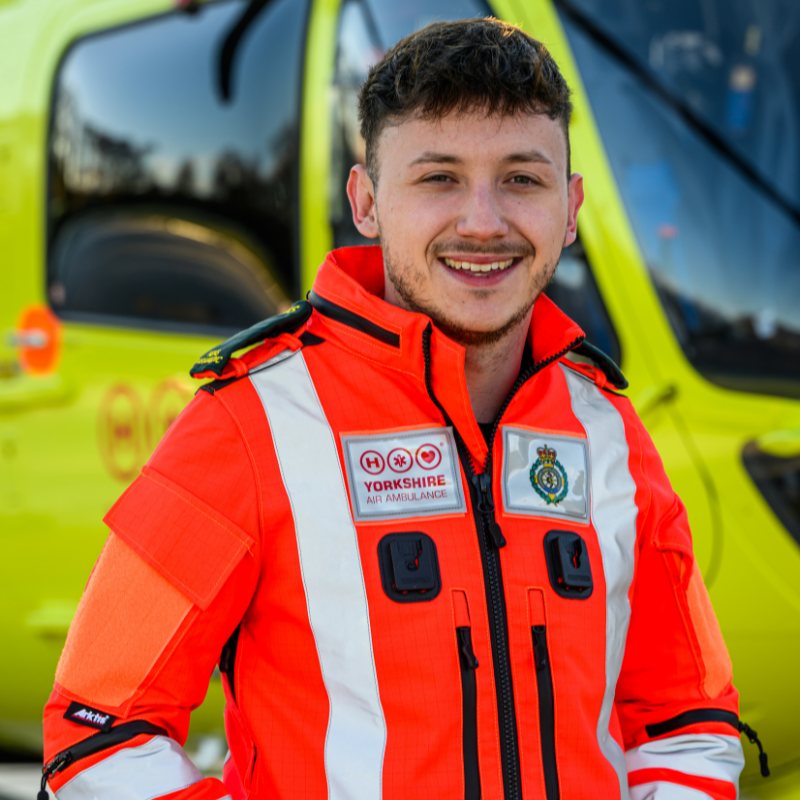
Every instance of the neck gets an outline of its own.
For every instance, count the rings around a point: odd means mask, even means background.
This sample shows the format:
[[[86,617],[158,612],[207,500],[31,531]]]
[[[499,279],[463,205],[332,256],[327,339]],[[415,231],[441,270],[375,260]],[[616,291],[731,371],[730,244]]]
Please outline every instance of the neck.
[[[499,339],[487,344],[462,343],[465,348],[465,376],[472,409],[478,423],[492,423],[518,377],[528,331],[530,327],[533,310],[532,304],[526,314]],[[384,298],[386,302],[404,309],[427,314],[435,319],[434,314],[403,296],[387,274],[385,282]],[[439,326],[457,342],[459,337],[448,332],[445,326]]]
[[[494,420],[518,377],[530,322],[530,312],[525,319],[500,340],[487,345],[470,345],[466,347],[465,368],[465,375],[473,412],[478,423],[488,423]]]

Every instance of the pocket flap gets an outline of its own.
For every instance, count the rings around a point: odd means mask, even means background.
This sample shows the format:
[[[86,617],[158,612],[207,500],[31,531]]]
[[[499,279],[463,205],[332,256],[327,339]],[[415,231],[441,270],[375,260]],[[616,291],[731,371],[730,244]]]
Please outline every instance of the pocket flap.
[[[111,509],[103,520],[112,530],[165,578],[203,610],[207,608],[238,563],[254,543],[254,539],[238,526],[198,498],[156,471],[145,466],[142,473]]]
[[[544,594],[542,590],[537,588],[530,588],[528,591],[529,617],[529,622],[530,626],[546,626],[546,618],[544,598]]]

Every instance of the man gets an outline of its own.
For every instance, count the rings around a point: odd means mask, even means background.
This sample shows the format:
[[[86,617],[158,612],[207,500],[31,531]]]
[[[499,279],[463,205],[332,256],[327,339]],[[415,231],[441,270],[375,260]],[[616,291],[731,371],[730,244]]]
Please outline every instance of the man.
[[[334,251],[321,267],[309,301],[205,354],[193,372],[219,379],[207,384],[169,431],[149,463],[105,519],[112,530],[73,623],[45,714],[47,775],[59,798],[411,798],[734,798],[743,761],[730,663],[694,558],[686,515],[630,402],[613,390],[625,381],[609,359],[583,344],[583,332],[540,293],[556,268],[562,247],[574,241],[583,192],[581,175],[569,174],[569,89],[543,46],[517,29],[492,19],[433,25],[402,41],[373,68],[362,91],[360,108],[368,162],[351,171],[348,187],[356,227],[382,246]],[[191,710],[201,703],[217,660],[224,678],[229,751],[223,783],[201,777],[182,752]],[[231,353],[255,341],[265,342],[236,359]],[[569,359],[576,350],[595,357],[594,364]]]

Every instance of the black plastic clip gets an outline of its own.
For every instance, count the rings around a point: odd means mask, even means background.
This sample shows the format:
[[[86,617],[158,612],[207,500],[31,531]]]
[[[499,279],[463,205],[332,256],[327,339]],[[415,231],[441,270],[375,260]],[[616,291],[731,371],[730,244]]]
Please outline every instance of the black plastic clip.
[[[439,594],[441,587],[438,559],[435,543],[428,535],[419,532],[393,533],[383,537],[378,546],[379,563],[384,591],[395,602],[415,602],[432,600]]]
[[[575,532],[554,530],[547,533],[544,539],[544,547],[550,581],[553,588],[560,596],[572,599],[587,599],[593,592],[593,583],[588,553],[584,540]]]

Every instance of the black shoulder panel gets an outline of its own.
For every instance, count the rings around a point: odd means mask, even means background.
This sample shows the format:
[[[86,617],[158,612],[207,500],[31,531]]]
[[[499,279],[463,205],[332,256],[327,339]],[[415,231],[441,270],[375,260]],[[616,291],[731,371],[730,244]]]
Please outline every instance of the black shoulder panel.
[[[572,351],[591,360],[602,370],[610,384],[617,389],[626,389],[629,385],[627,380],[615,362],[601,350],[588,342],[586,340]]]
[[[294,304],[290,309],[283,313],[258,323],[232,337],[204,354],[194,365],[189,372],[192,376],[209,371],[219,376],[233,353],[248,346],[272,337],[276,337],[285,332],[293,332],[303,325],[308,319],[312,312],[312,307],[307,301],[301,300]]]
[[[202,385],[195,393],[196,394],[201,391],[204,391],[212,395],[217,391],[240,379],[238,376],[226,379],[218,379],[212,380],[207,383]]]

